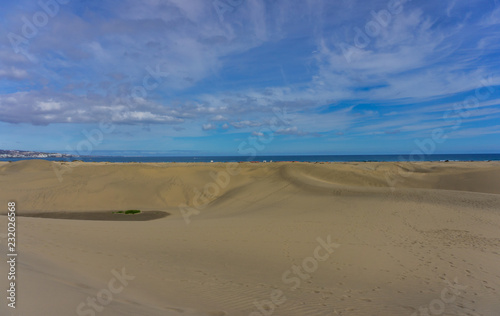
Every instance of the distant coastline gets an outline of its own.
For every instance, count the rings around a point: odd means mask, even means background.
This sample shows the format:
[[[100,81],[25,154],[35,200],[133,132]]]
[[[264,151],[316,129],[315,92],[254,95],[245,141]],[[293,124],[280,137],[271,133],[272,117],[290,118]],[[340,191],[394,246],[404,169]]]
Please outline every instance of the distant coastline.
[[[49,153],[34,151],[11,150],[0,150],[0,158],[4,159],[8,158],[31,159],[57,158],[67,158],[76,157],[73,155],[58,153]]]

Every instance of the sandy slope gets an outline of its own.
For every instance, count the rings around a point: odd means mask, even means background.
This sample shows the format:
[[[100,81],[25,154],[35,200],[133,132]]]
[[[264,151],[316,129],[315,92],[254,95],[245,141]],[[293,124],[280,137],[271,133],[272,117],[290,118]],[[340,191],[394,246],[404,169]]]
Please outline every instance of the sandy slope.
[[[97,315],[425,315],[425,308],[430,315],[500,315],[500,162],[400,163],[320,163],[159,164],[54,163],[45,161],[0,163],[0,200],[3,206],[0,213],[5,214],[7,201],[16,201],[18,206],[18,307],[14,313],[2,302],[0,310],[1,315],[93,315],[88,304],[77,313],[77,306],[106,289],[119,272],[129,276],[122,288]],[[116,221],[82,220],[81,213],[127,209],[169,212],[169,216],[151,221]],[[49,212],[77,212],[73,220],[26,217],[21,215]],[[6,216],[0,216],[1,253],[6,253]],[[2,258],[0,277],[6,283],[7,266]],[[213,192],[213,196],[206,197],[202,192]]]

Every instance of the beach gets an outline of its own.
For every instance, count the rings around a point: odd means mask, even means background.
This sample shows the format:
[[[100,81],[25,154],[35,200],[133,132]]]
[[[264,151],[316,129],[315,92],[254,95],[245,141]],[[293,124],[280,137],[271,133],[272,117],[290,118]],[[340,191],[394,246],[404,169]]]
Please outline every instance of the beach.
[[[266,315],[499,315],[500,306],[500,162],[383,162],[309,163],[305,162],[229,163],[99,163],[32,161],[0,162],[0,214],[7,215],[7,202],[16,203],[17,270],[16,275],[16,309],[7,308],[7,299],[0,306],[1,315]],[[1,280],[7,289],[7,216],[0,216]],[[114,212],[140,209],[140,214],[127,215]]]

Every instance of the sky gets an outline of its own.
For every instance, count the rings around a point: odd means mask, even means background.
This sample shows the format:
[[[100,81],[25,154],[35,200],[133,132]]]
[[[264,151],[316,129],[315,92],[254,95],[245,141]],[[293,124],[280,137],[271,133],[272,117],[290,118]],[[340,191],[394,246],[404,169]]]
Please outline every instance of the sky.
[[[500,153],[500,4],[498,0],[467,1],[341,0],[68,0],[0,1],[0,149],[30,150],[88,155],[108,154],[179,155],[392,154]]]

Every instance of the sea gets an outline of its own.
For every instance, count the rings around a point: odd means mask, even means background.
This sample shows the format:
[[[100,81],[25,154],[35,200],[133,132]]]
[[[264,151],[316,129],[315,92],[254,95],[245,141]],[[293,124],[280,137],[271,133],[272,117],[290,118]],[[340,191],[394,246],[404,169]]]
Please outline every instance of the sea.
[[[251,157],[245,156],[84,156],[64,158],[0,158],[0,161],[14,161],[34,159],[41,159],[53,161],[69,161],[78,160],[86,162],[104,162],[127,163],[135,162],[148,163],[155,163],[164,162],[168,163],[187,162],[234,162],[247,161],[270,162],[288,161],[307,162],[375,162],[420,161],[500,161],[500,154],[448,154],[418,155],[410,155],[406,154],[398,155],[390,154],[392,155],[280,155],[258,156]]]

